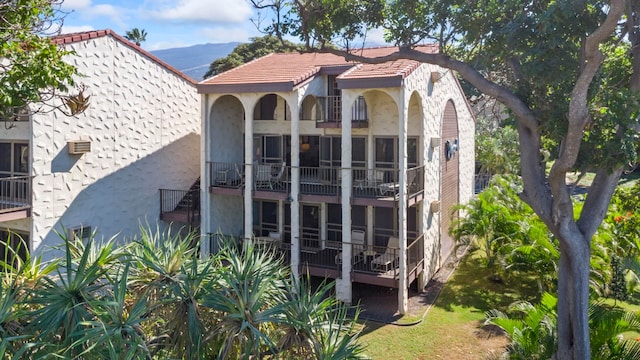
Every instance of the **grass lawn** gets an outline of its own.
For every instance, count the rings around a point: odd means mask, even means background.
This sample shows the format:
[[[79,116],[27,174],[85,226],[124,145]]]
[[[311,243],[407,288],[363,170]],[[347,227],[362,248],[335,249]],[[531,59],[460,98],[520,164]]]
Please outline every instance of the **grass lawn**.
[[[506,337],[490,328],[483,328],[484,312],[494,308],[505,309],[512,302],[521,299],[536,301],[537,290],[533,281],[516,281],[497,284],[488,280],[489,272],[484,269],[477,259],[471,257],[461,263],[451,279],[446,284],[435,305],[420,324],[413,326],[398,326],[367,322],[360,341],[367,346],[367,354],[374,359],[490,359],[501,353],[507,343]]]

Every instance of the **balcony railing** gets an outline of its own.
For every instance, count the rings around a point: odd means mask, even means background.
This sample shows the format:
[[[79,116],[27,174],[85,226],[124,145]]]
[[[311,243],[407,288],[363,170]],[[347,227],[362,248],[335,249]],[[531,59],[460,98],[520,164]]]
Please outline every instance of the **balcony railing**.
[[[233,163],[211,162],[207,162],[210,174],[211,184],[209,185],[213,187],[232,188],[240,188],[244,186],[244,170],[245,168],[243,163]]]
[[[318,127],[322,127],[322,124],[329,124],[334,123],[337,127],[342,121],[342,100],[341,96],[318,96],[316,99],[316,122],[318,123]],[[368,122],[367,107],[365,99],[362,97],[357,98],[351,110],[351,121],[358,124],[365,124]]]
[[[200,193],[199,189],[189,190],[180,190],[160,189],[160,215],[161,219],[171,221],[178,221],[191,224],[200,222]]]
[[[300,167],[300,190],[301,194],[335,196],[339,196],[341,183],[340,182],[340,168],[320,167]]]
[[[28,176],[18,176],[12,177],[0,178],[0,213],[2,213],[23,210],[31,208],[31,178]]]
[[[352,196],[364,198],[387,199],[398,200],[398,194],[400,189],[399,176],[399,170],[392,168],[378,168],[374,169],[352,169]],[[304,195],[341,196],[341,167],[300,167],[300,193]],[[290,193],[291,183],[291,166],[284,166],[280,163],[254,165],[252,186],[254,190],[286,193]],[[244,164],[238,163],[228,163],[208,162],[211,182],[210,186],[216,188],[229,188],[236,189],[245,187]],[[407,193],[409,197],[424,191],[425,166],[408,169],[406,179]]]

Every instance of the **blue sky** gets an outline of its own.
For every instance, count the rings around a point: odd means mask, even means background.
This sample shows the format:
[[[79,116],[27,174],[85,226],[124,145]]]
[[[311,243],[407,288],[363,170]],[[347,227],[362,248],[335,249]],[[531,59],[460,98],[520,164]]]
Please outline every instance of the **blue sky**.
[[[148,50],[154,50],[208,43],[248,42],[249,38],[262,35],[251,20],[256,19],[258,15],[246,0],[64,0],[62,10],[69,13],[65,18],[62,32],[67,33],[94,30],[111,29],[123,36],[127,30],[137,27],[145,30],[148,35],[142,47]],[[381,30],[374,30],[368,34],[368,41],[383,43]]]
[[[153,50],[207,43],[246,42],[252,36],[262,36],[250,20],[257,16],[246,0],[80,0],[64,0],[61,10],[68,12],[62,29],[63,33],[105,29],[111,29],[122,35],[127,31],[135,27],[146,30],[148,36],[142,46],[148,50]]]

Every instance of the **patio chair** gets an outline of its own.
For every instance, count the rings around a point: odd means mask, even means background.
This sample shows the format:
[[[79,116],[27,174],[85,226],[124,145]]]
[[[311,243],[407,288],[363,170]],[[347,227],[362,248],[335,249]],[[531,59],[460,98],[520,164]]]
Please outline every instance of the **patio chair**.
[[[399,241],[398,237],[389,237],[388,241],[387,246],[384,253],[379,256],[374,258],[371,262],[371,271],[382,271],[386,272],[395,267],[398,262],[399,256]]]
[[[351,233],[352,255],[352,265],[360,262],[364,259],[363,254],[364,249],[365,251],[365,232],[362,230],[352,230]],[[335,261],[338,265],[342,263],[342,253],[340,250],[335,257]]]
[[[255,166],[255,172],[254,189],[268,187],[272,189],[271,179],[272,177],[272,166],[269,164],[259,164]]]
[[[406,185],[407,183],[407,191],[408,195],[410,195],[416,192],[418,188],[418,185],[416,181],[418,172],[416,171],[409,171],[407,174]]]
[[[256,246],[265,249],[269,249],[274,250],[280,248],[282,242],[282,238],[280,232],[269,232],[268,236],[256,236],[254,239]]]
[[[270,187],[273,191],[274,187],[274,186],[278,186],[281,182],[283,179],[284,172],[286,167],[286,163],[284,162],[283,162],[280,167],[279,171],[275,175],[271,174],[270,179]]]
[[[384,183],[385,170],[374,170],[373,176],[372,177],[369,182],[369,187],[376,188],[380,185]]]
[[[240,187],[244,185],[244,177],[245,179],[244,172],[244,164],[242,164],[238,163],[234,165],[235,169],[235,174],[233,180],[232,178],[232,183],[238,187]]]

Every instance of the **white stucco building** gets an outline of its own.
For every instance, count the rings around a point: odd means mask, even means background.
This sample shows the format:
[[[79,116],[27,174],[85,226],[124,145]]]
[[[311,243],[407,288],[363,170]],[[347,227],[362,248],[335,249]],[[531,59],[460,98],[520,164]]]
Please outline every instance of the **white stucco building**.
[[[409,285],[416,280],[421,289],[453,250],[453,242],[447,233],[451,205],[469,200],[473,194],[474,160],[474,119],[459,83],[451,72],[439,67],[408,60],[399,60],[378,65],[356,64],[330,54],[270,54],[199,83],[197,88],[202,95],[203,160],[201,170],[202,184],[202,233],[211,235],[212,241],[205,244],[205,251],[216,251],[218,234],[275,246],[282,251],[296,276],[307,274],[336,278],[338,299],[352,302],[352,283],[357,282],[398,288],[398,307],[401,314],[406,311]],[[393,50],[388,47],[364,50],[367,56],[384,55]],[[420,51],[435,52],[437,47],[423,46]]]
[[[64,228],[81,233],[87,230],[96,231],[98,238],[108,238],[115,235],[123,239],[139,233],[139,223],[157,224],[160,217],[160,189],[188,190],[198,179],[200,162],[200,99],[194,81],[131,42],[109,30],[62,35],[51,40],[76,53],[66,58],[84,75],[76,80],[85,86],[84,96],[90,96],[89,108],[83,113],[72,118],[58,111],[39,113],[24,117],[22,121],[0,122],[0,235],[5,236],[8,229],[14,231],[29,239],[31,252],[47,252],[49,247],[61,243],[55,231]]]

